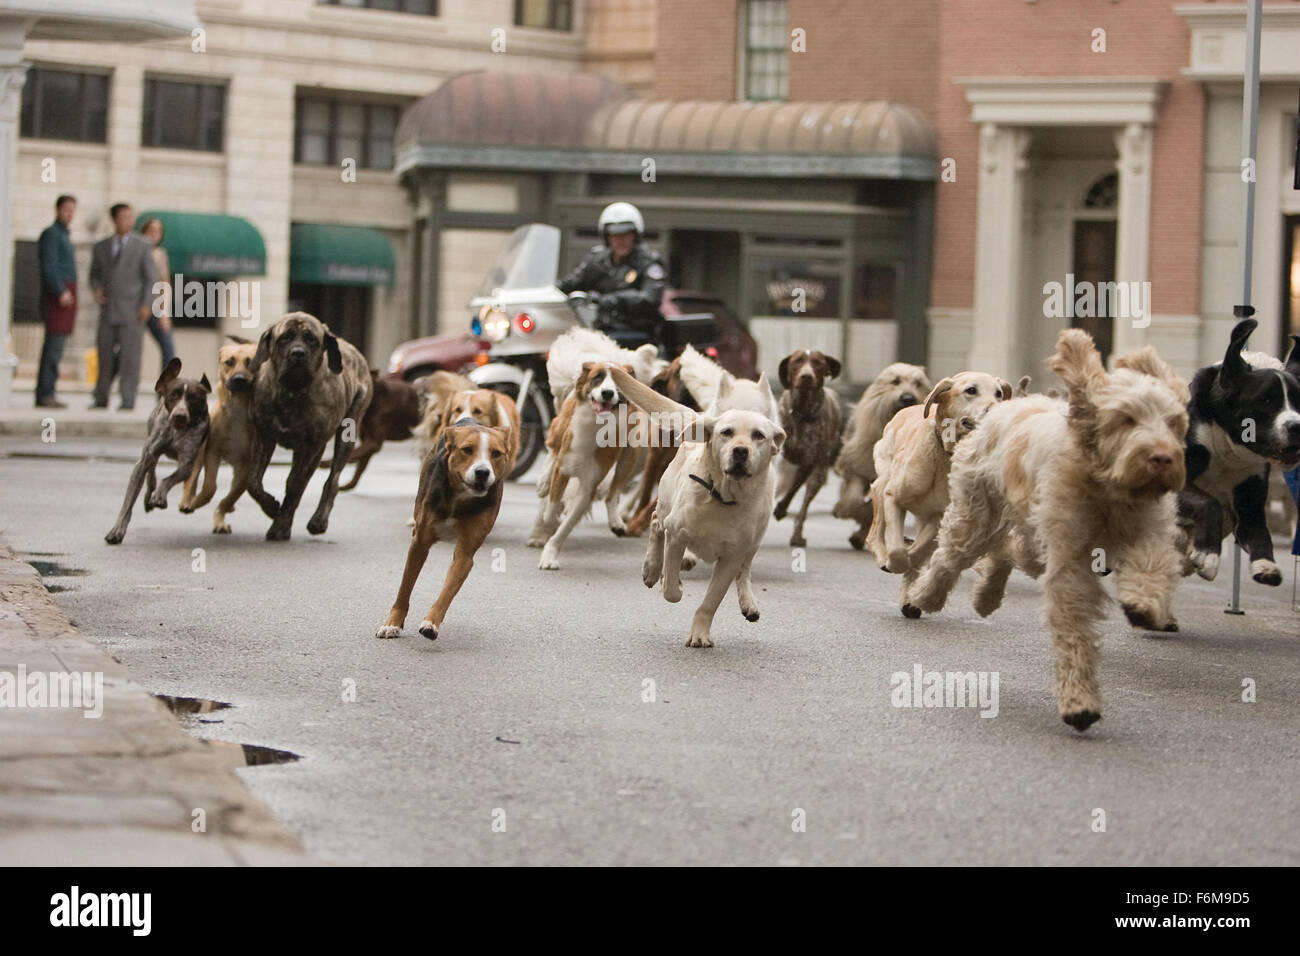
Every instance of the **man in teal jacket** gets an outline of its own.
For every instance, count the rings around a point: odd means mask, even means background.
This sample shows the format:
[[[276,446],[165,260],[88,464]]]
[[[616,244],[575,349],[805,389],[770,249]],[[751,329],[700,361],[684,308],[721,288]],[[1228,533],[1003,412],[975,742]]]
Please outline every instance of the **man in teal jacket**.
[[[37,377],[35,404],[40,407],[63,408],[67,405],[56,397],[59,366],[67,339],[73,332],[77,307],[75,258],[69,230],[76,208],[76,199],[69,195],[60,195],[56,201],[56,220],[40,234],[38,246],[38,256],[41,290],[41,305],[45,328],[45,333]]]

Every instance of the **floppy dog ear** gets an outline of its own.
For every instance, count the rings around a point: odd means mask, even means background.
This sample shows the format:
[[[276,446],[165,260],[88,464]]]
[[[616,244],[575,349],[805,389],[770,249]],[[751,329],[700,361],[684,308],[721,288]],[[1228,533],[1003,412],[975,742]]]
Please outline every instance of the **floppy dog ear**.
[[[791,356],[787,356],[780,362],[778,370],[778,379],[783,388],[788,389],[791,387],[788,377],[788,370]]]
[[[1300,380],[1300,335],[1292,335],[1293,346],[1284,364],[1284,370]]]
[[[1184,404],[1190,402],[1190,392],[1186,383],[1158,354],[1154,348],[1149,345],[1138,351],[1118,358],[1115,363],[1116,368],[1125,368],[1158,379],[1168,386]]]
[[[440,435],[428,461],[426,472],[421,481],[423,496],[429,507],[436,512],[441,510],[446,503],[449,490],[448,473],[448,448],[446,430]]]
[[[265,331],[259,338],[257,349],[253,358],[249,365],[250,374],[256,374],[261,365],[269,359],[273,342],[274,325]]]
[[[1014,390],[1010,383],[998,378],[996,379],[999,388],[1000,398],[1003,401],[1009,400],[1012,396]]]
[[[182,365],[181,360],[177,357],[173,357],[164,368],[157,381],[155,387],[155,392],[161,394],[167,385],[179,375]]]
[[[336,374],[341,373],[342,369],[342,359],[337,337],[332,333],[326,332],[324,339],[324,345],[330,371]]]
[[[495,399],[495,404],[498,423],[498,427],[503,429],[507,432],[512,431],[511,419],[507,408],[503,400],[505,396],[498,394]]]
[[[1230,341],[1218,374],[1218,382],[1223,389],[1230,390],[1247,371],[1248,367],[1241,354],[1249,337],[1258,326],[1258,322],[1253,319],[1246,319],[1234,326],[1230,337]]]
[[[923,419],[928,417],[931,406],[942,398],[942,396],[951,390],[955,384],[953,379],[949,377],[945,377],[932,388],[924,403],[923,412]]]
[[[212,387],[205,372],[201,377],[199,384],[202,389],[206,392],[211,393]]]
[[[698,416],[686,428],[682,438],[686,441],[706,442],[711,439],[718,418],[711,416]]]
[[[773,438],[774,450],[778,452],[781,450],[787,436],[785,431],[777,424],[774,429]]]
[[[226,334],[226,338],[232,342],[237,344],[244,345],[253,344],[252,341],[243,337],[231,334]]]
[[[835,378],[840,375],[842,368],[840,361],[832,357],[823,355],[828,367],[827,378]]]

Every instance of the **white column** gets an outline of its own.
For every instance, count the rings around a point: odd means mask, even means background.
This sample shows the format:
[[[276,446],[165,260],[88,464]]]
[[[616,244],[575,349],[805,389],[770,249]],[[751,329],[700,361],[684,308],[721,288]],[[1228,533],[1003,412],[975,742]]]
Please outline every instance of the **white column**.
[[[1013,379],[1020,374],[1017,344],[1019,337],[1022,234],[1026,156],[1032,138],[1029,130],[986,123],[981,125],[980,139],[973,333],[969,367]]]
[[[12,318],[12,289],[11,285],[13,252],[12,189],[15,171],[21,94],[27,67],[21,58],[23,42],[29,22],[0,20],[0,408],[8,407],[12,381],[15,370],[7,348]]]
[[[1114,135],[1118,155],[1118,202],[1116,256],[1116,282],[1144,283],[1148,281],[1152,175],[1153,130],[1151,126],[1140,123],[1130,123]],[[1147,344],[1152,305],[1143,292],[1144,318],[1138,319],[1119,315],[1114,319],[1112,356],[1122,355]]]

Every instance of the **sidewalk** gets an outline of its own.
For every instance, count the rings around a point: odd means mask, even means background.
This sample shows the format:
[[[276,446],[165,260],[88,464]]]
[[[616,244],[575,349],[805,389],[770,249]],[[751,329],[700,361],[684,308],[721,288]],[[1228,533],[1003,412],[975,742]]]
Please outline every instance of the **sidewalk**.
[[[116,411],[121,398],[115,388],[108,410],[87,410],[92,400],[90,390],[82,383],[60,382],[59,398],[69,406],[65,409],[36,408],[34,402],[34,380],[14,379],[8,408],[0,408],[0,435],[5,435],[41,439],[48,419],[55,423],[55,436],[99,438],[137,438],[143,441],[147,433],[147,421],[156,404],[157,397],[152,390],[140,389],[134,408],[129,412]]]
[[[251,795],[221,752],[186,734],[163,704],[133,680],[124,667],[80,634],[49,595],[36,571],[0,542],[0,681],[9,682],[9,695],[0,698],[0,865],[318,865],[322,862],[304,853],[293,836]],[[17,675],[21,666],[29,677],[62,672],[102,674],[102,717],[88,718],[81,707],[38,707],[28,691],[27,706],[14,706],[14,694],[24,690],[4,674]],[[207,832],[192,832],[195,809],[204,810]]]

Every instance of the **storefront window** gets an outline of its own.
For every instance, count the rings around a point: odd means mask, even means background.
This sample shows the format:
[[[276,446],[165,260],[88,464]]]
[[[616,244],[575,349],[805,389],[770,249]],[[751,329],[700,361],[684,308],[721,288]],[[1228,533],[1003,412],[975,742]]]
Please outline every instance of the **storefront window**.
[[[852,317],[864,319],[897,319],[897,270],[894,266],[877,264],[861,264],[854,271],[854,283],[852,301]]]
[[[841,284],[841,264],[834,260],[757,258],[753,260],[750,311],[752,315],[833,318],[840,316]]]

